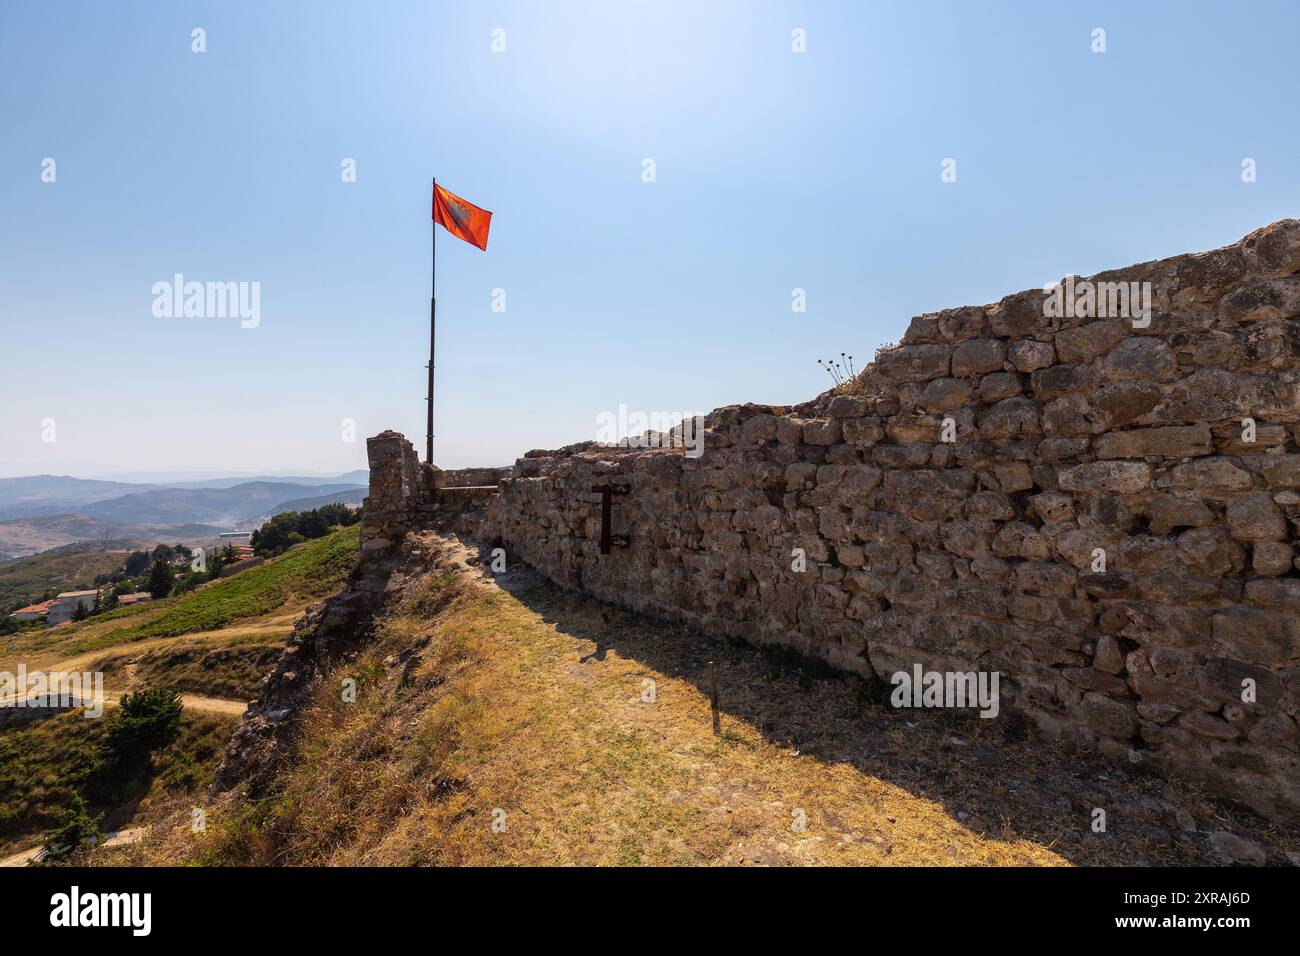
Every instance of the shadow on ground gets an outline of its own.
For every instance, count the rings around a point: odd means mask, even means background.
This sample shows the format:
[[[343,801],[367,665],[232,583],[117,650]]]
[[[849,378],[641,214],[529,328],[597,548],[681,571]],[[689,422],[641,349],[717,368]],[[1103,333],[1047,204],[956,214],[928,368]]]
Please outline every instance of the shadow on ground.
[[[717,640],[680,625],[653,621],[559,588],[523,571],[497,583],[562,633],[595,646],[581,657],[584,664],[603,660],[611,651],[671,678],[686,680],[707,696],[709,660],[717,665],[723,726],[737,720],[754,727],[769,742],[831,764],[844,764],[939,804],[960,825],[988,840],[1030,840],[1079,865],[1221,864],[1229,861],[1216,851],[1213,834],[1228,831],[1253,841],[1267,852],[1269,864],[1287,865],[1300,858],[1300,829],[1263,822],[1247,810],[1212,799],[1193,786],[1110,767],[1096,755],[1048,737],[1022,717],[1005,713],[995,721],[946,712],[891,709],[885,698],[888,687],[839,672],[787,650]],[[1105,832],[1093,832],[1096,809],[1105,810]]]

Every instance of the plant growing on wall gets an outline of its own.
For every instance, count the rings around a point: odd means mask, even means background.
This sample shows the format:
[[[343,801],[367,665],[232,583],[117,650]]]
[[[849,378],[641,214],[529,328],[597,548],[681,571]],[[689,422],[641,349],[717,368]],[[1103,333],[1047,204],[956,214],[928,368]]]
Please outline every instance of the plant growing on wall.
[[[817,359],[818,364],[826,370],[834,382],[837,390],[849,385],[857,376],[858,372],[853,365],[853,356],[841,351],[840,360],[830,359]]]

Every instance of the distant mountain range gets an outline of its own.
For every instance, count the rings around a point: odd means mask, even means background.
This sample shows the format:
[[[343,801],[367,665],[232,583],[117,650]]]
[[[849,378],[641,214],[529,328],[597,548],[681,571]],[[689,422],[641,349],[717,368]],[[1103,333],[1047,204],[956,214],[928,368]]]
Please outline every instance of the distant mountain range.
[[[329,484],[317,486],[259,481],[239,484],[228,488],[206,488],[196,489],[170,488],[140,492],[93,503],[80,509],[82,514],[116,523],[144,522],[157,523],[173,523],[192,522],[233,526],[249,515],[263,513],[280,502],[361,489],[365,487],[357,484]]]
[[[54,514],[73,511],[87,504],[128,494],[150,490],[159,486],[154,485],[72,478],[65,476],[35,476],[0,479],[0,519],[31,513]],[[31,512],[46,506],[54,507],[53,511]]]
[[[255,527],[268,517],[285,511],[310,509],[330,502],[359,503],[367,492],[368,473],[363,470],[332,477],[303,477],[217,478],[166,485],[97,480],[48,475],[0,479],[0,554],[15,555],[29,554],[82,541],[121,539],[174,542],[210,537],[222,531]]]
[[[0,521],[16,518],[81,513],[113,520],[157,523],[174,520],[189,521],[217,521],[220,516],[232,521],[257,511],[260,502],[314,496],[368,485],[368,472],[360,470],[337,476],[321,478],[297,477],[220,478],[171,484],[130,483],[45,475],[0,479]],[[187,497],[170,493],[178,492],[233,491],[240,488],[248,489],[243,494],[251,507],[224,510],[227,503],[237,503],[241,494],[210,497],[198,494]],[[183,512],[187,503],[197,509],[177,519],[173,514],[179,507]],[[167,493],[152,499],[140,497],[151,493]],[[134,499],[119,506],[113,502],[127,498]],[[162,513],[153,510],[170,506],[170,511]],[[106,503],[96,510],[89,506]]]
[[[133,547],[147,544],[184,542],[213,538],[228,528],[204,524],[112,524],[81,514],[66,514],[0,521],[0,551],[8,555],[10,559],[79,544],[83,546],[80,550],[103,550],[105,540],[111,544],[124,539],[135,543]]]
[[[90,477],[96,480],[157,487],[200,487],[237,484],[255,481],[271,481],[306,484],[335,483],[358,481],[365,482],[368,476],[365,468],[342,474],[263,474],[255,472],[184,471],[164,472],[130,472],[99,474]]]
[[[327,485],[368,485],[369,477],[367,469],[360,469],[337,476],[321,477],[295,476],[266,476],[226,477],[195,481],[181,481],[156,484],[156,487],[205,489],[206,488],[222,489],[250,483],[270,483],[302,485],[312,487],[321,487]],[[138,488],[134,490],[145,490]]]

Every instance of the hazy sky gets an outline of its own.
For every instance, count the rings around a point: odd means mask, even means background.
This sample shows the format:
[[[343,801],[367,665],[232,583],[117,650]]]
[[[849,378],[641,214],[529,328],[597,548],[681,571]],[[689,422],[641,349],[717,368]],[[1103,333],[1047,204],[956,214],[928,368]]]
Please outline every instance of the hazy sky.
[[[797,403],[831,384],[814,360],[847,349],[862,362],[920,312],[987,301],[1061,277],[1231,243],[1258,226],[1300,212],[1299,7],[1294,3],[1043,3],[683,2],[243,3],[3,2],[0,27],[0,475],[178,470],[338,472],[365,465],[364,437],[394,427],[423,447],[430,255],[430,177],[495,214],[486,254],[439,231],[438,462],[446,467],[509,463],[527,450],[593,438],[601,411],[693,412],[742,401]],[[191,281],[260,282],[260,324],[242,329],[239,318],[155,316],[153,286],[179,273]],[[807,312],[791,311],[792,288],[806,288]],[[1242,159],[1256,160],[1257,182],[1242,183]],[[940,181],[944,159],[956,159],[957,182]],[[1106,52],[1093,53],[1092,30],[1105,28]],[[341,181],[344,160],[356,160],[356,183]],[[192,52],[194,28],[205,30],[206,53]],[[806,53],[792,51],[794,29],[806,30]],[[493,289],[505,289],[506,312],[492,311]],[[55,182],[42,182],[44,159],[55,160]],[[643,182],[645,159],[654,159],[656,182]]]

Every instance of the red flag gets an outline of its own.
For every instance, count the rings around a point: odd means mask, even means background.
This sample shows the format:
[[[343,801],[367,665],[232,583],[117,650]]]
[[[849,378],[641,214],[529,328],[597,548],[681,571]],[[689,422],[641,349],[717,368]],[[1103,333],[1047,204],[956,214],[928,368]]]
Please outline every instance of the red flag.
[[[492,213],[474,205],[439,186],[434,182],[432,217],[434,222],[442,225],[451,234],[485,251]]]

